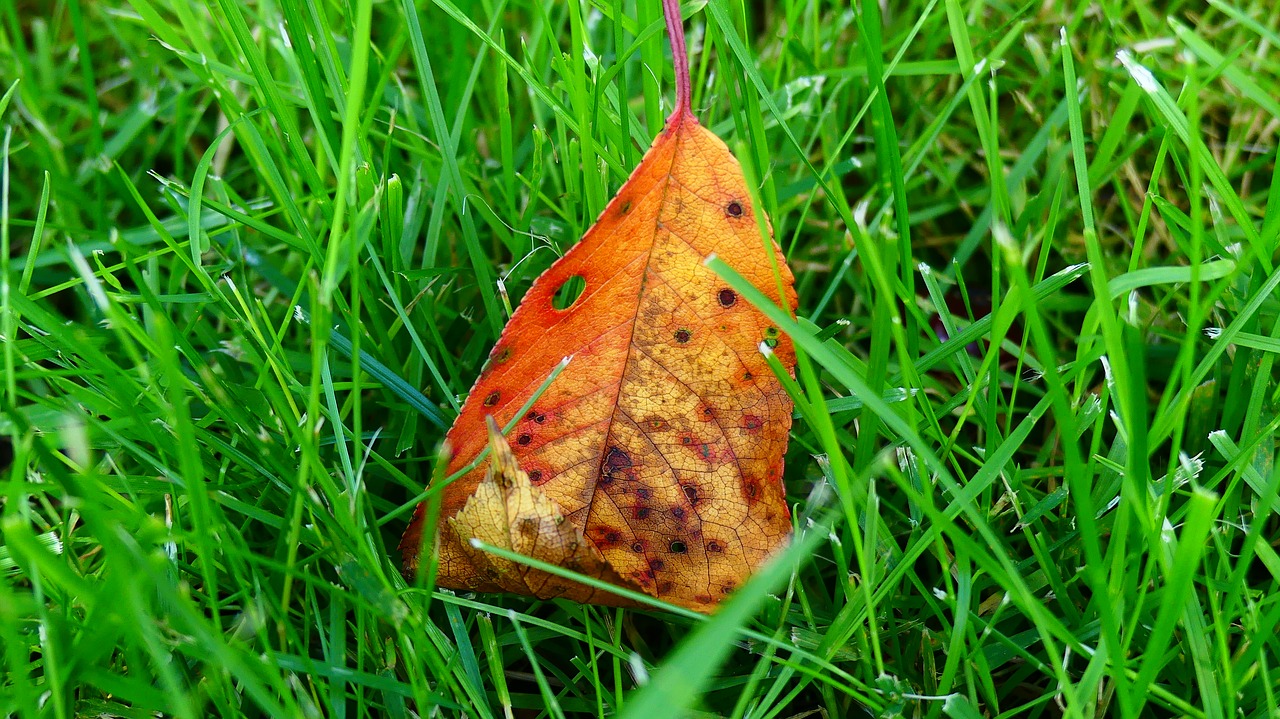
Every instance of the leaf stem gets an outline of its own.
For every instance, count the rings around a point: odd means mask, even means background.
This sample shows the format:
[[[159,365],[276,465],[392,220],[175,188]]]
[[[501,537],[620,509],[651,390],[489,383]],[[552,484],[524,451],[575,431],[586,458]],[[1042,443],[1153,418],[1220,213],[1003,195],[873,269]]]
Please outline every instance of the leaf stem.
[[[693,117],[691,106],[691,86],[688,53],[684,34],[679,0],[662,0],[663,10],[672,51],[673,66],[676,85],[676,105],[667,120],[668,127],[676,120],[684,116]]]

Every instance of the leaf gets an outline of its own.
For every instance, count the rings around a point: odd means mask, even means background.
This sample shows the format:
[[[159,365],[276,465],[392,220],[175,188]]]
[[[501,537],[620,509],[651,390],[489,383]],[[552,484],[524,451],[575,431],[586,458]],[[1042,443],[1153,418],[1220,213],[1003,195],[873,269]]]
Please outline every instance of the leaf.
[[[487,443],[483,417],[490,414],[504,427],[514,420],[512,453],[529,480],[626,582],[663,601],[708,612],[785,542],[791,525],[781,476],[791,422],[792,403],[759,349],[769,346],[787,371],[794,372],[795,357],[791,342],[772,322],[703,264],[710,254],[721,258],[777,305],[795,308],[794,281],[776,244],[761,237],[760,226],[739,163],[719,138],[701,126],[690,110],[688,68],[677,2],[664,0],[678,87],[676,108],[639,165],[579,243],[535,281],[503,331],[447,438],[454,450],[447,469],[452,476],[475,462]],[[456,519],[439,537],[439,586],[546,596],[539,589],[476,579],[492,559],[477,557],[457,531],[500,533],[503,525],[485,526],[479,511],[468,514],[470,498],[479,494],[491,460],[484,460],[442,489],[441,517]],[[416,571],[426,510],[420,505],[400,545],[408,572]],[[516,416],[552,370],[569,354],[574,359],[521,417]]]

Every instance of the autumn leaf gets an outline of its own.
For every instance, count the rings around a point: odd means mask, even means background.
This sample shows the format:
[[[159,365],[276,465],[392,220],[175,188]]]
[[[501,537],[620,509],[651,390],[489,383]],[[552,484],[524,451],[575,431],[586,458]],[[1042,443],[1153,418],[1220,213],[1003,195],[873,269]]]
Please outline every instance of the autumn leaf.
[[[486,415],[505,425],[515,419],[510,456],[498,452],[442,489],[441,514],[450,530],[439,533],[439,586],[594,601],[602,599],[511,579],[493,580],[490,570],[509,578],[521,574],[477,553],[466,537],[501,537],[525,531],[497,510],[503,498],[485,477],[527,477],[532,498],[525,509],[565,518],[604,563],[577,562],[582,573],[620,583],[680,606],[708,612],[785,542],[791,528],[781,473],[793,406],[761,352],[772,352],[789,372],[796,362],[790,340],[703,263],[716,254],[780,306],[795,308],[793,278],[775,243],[762,241],[754,208],[739,164],[721,140],[701,126],[691,111],[687,59],[677,0],[664,0],[678,86],[676,108],[639,165],[578,244],[534,282],[508,323],[447,437],[454,451],[447,469],[451,476],[473,462],[487,444]],[[425,511],[420,505],[400,545],[408,572],[417,571]],[[522,417],[515,416],[566,355],[573,359]],[[586,287],[565,307],[556,295],[574,283]],[[553,542],[570,541],[540,518],[534,524]]]

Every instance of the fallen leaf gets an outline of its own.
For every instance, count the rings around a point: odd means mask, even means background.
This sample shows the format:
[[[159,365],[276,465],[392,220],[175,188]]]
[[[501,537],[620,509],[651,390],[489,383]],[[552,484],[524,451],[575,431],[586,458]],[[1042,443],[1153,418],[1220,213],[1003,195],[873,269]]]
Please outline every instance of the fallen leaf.
[[[785,542],[791,527],[781,474],[793,406],[762,354],[771,351],[790,373],[796,362],[790,340],[703,263],[715,253],[779,305],[795,309],[794,280],[776,244],[763,242],[740,165],[722,141],[700,124],[690,110],[687,63],[677,1],[664,1],[679,88],[676,108],[639,165],[579,243],[535,281],[506,326],[447,437],[454,451],[446,471],[452,476],[474,461],[486,445],[485,415],[507,425],[566,355],[573,359],[514,426],[512,451],[548,516],[564,516],[606,563],[581,573],[627,584],[669,603],[708,612]],[[498,583],[484,576],[493,559],[478,556],[463,535],[496,537],[514,531],[492,510],[469,512],[473,495],[488,496],[476,507],[494,507],[494,489],[482,489],[494,460],[490,458],[443,488],[441,517],[455,519],[439,537],[438,586],[550,596],[526,583]],[[407,572],[417,571],[425,508],[420,505],[400,545]],[[567,307],[557,295],[565,285],[586,285]],[[562,593],[580,601],[600,601]]]

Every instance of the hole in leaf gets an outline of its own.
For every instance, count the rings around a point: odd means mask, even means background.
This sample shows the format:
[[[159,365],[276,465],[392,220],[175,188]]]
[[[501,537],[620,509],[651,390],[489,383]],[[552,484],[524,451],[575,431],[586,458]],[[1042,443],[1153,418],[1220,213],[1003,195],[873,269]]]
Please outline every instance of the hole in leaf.
[[[579,275],[573,275],[564,281],[555,292],[552,299],[552,307],[557,310],[565,310],[573,306],[582,295],[585,289],[585,279]]]
[[[678,540],[670,542],[669,549],[672,553],[681,554],[685,553],[687,551],[687,547],[685,543]]]

